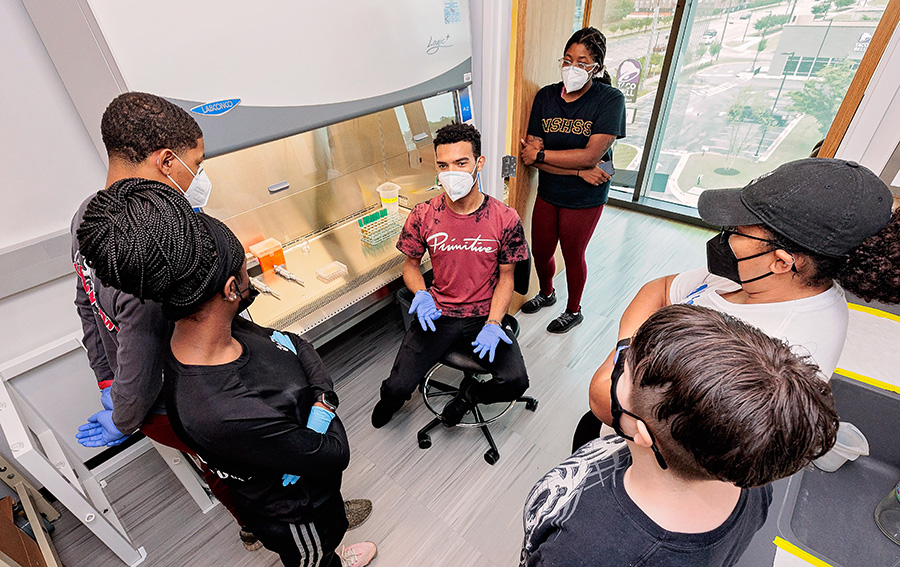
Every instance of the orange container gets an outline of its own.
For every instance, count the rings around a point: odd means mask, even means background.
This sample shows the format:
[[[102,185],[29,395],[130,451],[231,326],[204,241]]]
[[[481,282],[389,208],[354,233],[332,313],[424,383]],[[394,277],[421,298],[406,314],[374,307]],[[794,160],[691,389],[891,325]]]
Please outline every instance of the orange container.
[[[269,238],[249,247],[250,252],[258,259],[262,271],[265,272],[273,269],[275,265],[285,265],[285,259],[282,244],[274,238]]]

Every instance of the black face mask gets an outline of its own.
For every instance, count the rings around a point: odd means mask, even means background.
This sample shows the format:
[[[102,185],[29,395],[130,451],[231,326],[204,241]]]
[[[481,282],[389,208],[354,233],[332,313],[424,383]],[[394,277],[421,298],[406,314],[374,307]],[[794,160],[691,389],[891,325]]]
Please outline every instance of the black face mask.
[[[611,375],[610,395],[612,422],[612,427],[616,434],[630,441],[634,441],[633,437],[626,434],[621,427],[621,419],[623,415],[627,415],[639,421],[645,421],[633,413],[624,409],[619,401],[617,393],[617,385],[624,372],[625,358],[625,350],[629,347],[617,345],[617,349],[615,357],[615,365]],[[667,464],[656,443],[653,434],[648,430],[652,443],[650,448],[654,454],[657,462],[662,470],[667,470]]]
[[[737,234],[744,237],[775,244],[771,241],[723,229],[721,233],[710,239],[707,243],[707,254],[708,270],[711,274],[720,276],[742,285],[760,280],[774,274],[774,272],[769,272],[757,277],[741,281],[739,273],[739,262],[759,257],[772,252],[766,251],[739,259],[735,255],[729,243],[729,239],[732,234]]]
[[[247,288],[239,292],[241,297],[240,301],[238,305],[238,313],[242,312],[249,308],[256,298],[260,293],[257,289],[248,284]],[[248,292],[247,297],[242,296],[244,292]]]

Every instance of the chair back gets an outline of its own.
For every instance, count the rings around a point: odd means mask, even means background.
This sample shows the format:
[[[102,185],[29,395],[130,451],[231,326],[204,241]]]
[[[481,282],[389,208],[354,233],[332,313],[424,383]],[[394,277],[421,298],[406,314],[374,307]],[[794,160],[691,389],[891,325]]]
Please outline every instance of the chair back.
[[[517,262],[514,269],[514,291],[522,295],[527,295],[530,286],[531,272],[531,253],[530,246],[526,244],[528,251],[528,257],[524,260]]]

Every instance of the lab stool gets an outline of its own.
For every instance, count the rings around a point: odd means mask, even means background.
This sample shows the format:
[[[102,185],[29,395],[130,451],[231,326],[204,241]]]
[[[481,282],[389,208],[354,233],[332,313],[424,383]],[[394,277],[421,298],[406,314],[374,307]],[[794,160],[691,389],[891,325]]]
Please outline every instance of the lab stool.
[[[431,448],[432,442],[429,432],[443,422],[440,416],[444,404],[438,404],[439,399],[451,400],[457,393],[463,381],[478,380],[479,376],[489,374],[489,370],[481,365],[470,346],[461,344],[459,348],[451,348],[429,372],[420,388],[426,406],[435,416],[430,422],[417,432],[418,446],[423,449]],[[516,403],[524,403],[527,410],[534,412],[538,406],[538,400],[523,395],[515,400],[493,404],[475,404],[471,411],[467,413],[456,427],[480,428],[490,447],[483,457],[487,463],[493,465],[500,459],[500,453],[488,426],[510,411]],[[505,315],[502,322],[504,327],[517,337],[519,330],[518,321],[510,315]],[[440,379],[448,374],[447,369],[451,369],[462,373],[462,380],[456,385]]]
[[[429,432],[443,422],[440,417],[444,405],[437,403],[439,399],[451,400],[458,392],[463,380],[478,380],[479,376],[490,374],[489,370],[482,365],[469,344],[466,343],[452,346],[429,371],[420,387],[426,407],[434,414],[434,418],[416,433],[419,448],[426,449],[431,448],[432,442]],[[492,465],[500,459],[499,451],[488,426],[510,411],[516,403],[524,403],[527,410],[536,411],[539,401],[526,395],[512,401],[493,404],[476,404],[472,411],[467,413],[456,427],[480,428],[490,447],[484,455],[485,461]],[[408,313],[414,294],[404,287],[397,291],[396,297],[399,304],[405,328],[413,324],[414,317]],[[506,314],[502,320],[502,326],[517,337],[519,333],[519,323],[513,316]],[[517,264],[517,271],[525,271],[531,267],[525,261]],[[519,265],[523,265],[525,270],[518,270]]]

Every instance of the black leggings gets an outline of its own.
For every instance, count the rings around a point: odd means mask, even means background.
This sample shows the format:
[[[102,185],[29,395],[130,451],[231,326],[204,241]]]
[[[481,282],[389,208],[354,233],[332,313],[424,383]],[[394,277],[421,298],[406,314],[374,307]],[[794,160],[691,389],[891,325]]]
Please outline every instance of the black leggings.
[[[576,427],[573,438],[572,451],[573,453],[585,444],[600,437],[600,432],[603,422],[589,410],[581,419]]]
[[[293,523],[246,517],[247,525],[266,548],[278,554],[285,567],[341,567],[341,559],[335,551],[347,530],[348,524],[342,498],[338,495],[316,509],[316,517],[314,521],[306,523]]]
[[[449,349],[457,348],[474,352],[472,343],[484,325],[487,317],[456,318],[443,316],[434,321],[436,331],[423,331],[418,320],[414,319],[397,354],[390,376],[381,384],[381,398],[392,405],[394,410],[398,409],[408,400],[428,372]],[[523,358],[515,337],[507,330],[507,334],[512,340],[512,344],[508,345],[502,341],[498,343],[493,363],[488,361],[488,355],[479,361],[491,372],[492,379],[475,385],[470,392],[472,401],[478,403],[491,403],[514,400],[524,393],[529,384]]]

